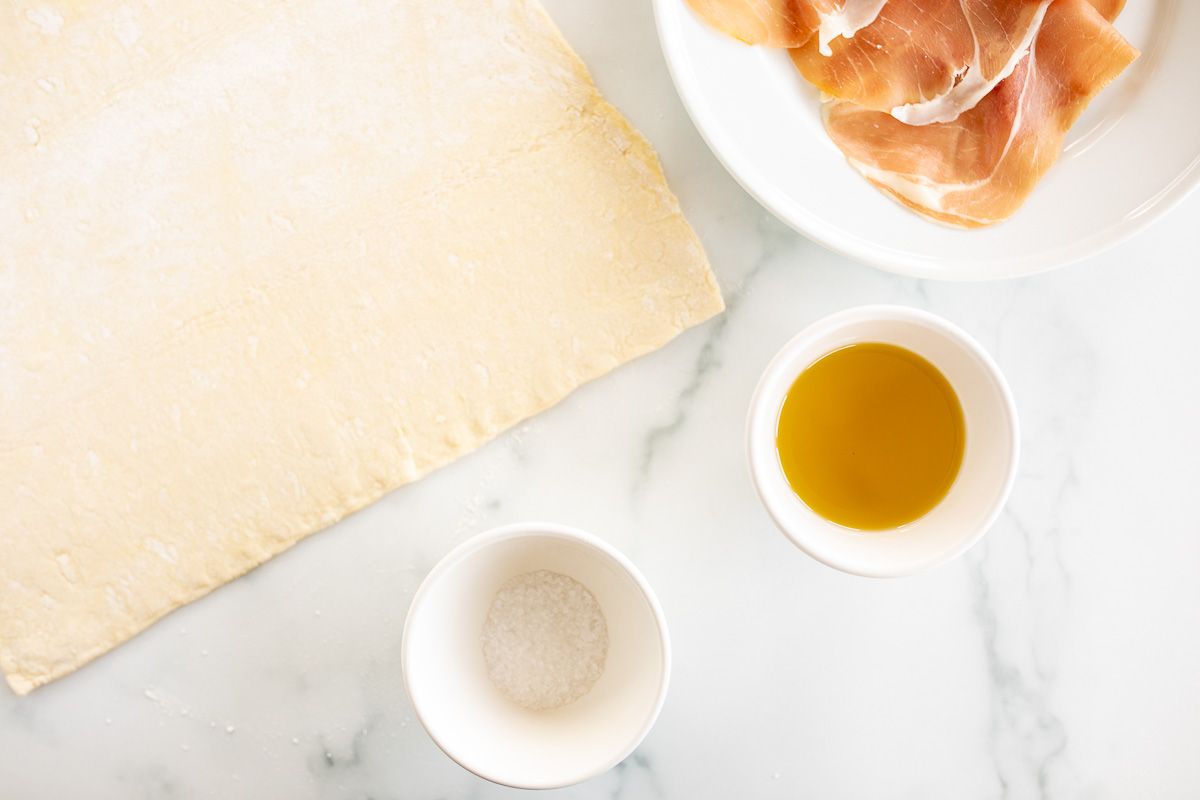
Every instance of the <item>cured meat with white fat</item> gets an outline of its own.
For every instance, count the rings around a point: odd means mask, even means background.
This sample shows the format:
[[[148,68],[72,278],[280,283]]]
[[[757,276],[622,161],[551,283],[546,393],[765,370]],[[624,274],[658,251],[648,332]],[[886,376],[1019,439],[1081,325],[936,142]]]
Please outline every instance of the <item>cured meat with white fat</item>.
[[[746,43],[788,48],[800,47],[811,39],[826,51],[834,38],[849,36],[874,21],[888,0],[687,0],[694,11],[711,26]]]
[[[829,96],[888,113],[911,125],[950,121],[973,107],[1015,69],[1035,38],[1051,0],[888,0],[875,20],[850,36],[834,39],[824,51],[816,38],[791,51],[792,59],[804,77]]]
[[[1065,134],[1093,97],[1135,59],[1138,53],[1087,0],[1053,0],[1032,45],[1013,73],[974,107],[951,122],[914,126],[903,123],[890,114],[839,100],[825,106],[826,129],[853,166],[878,187],[925,217],[961,227],[978,227],[1004,220],[1015,212],[1060,154]]]

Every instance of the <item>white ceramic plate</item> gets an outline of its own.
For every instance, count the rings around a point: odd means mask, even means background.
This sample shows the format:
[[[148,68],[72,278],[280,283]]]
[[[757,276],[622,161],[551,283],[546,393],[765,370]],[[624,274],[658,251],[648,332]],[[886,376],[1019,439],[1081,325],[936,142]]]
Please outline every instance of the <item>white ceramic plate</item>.
[[[769,210],[804,234],[838,252],[894,272],[927,278],[955,280],[1013,277],[1043,271],[1087,257],[1130,237],[1178,203],[1200,182],[1200,0],[1130,0],[1116,25],[1143,55],[1094,101],[1069,134],[1064,154],[1016,216],[993,228],[965,232],[926,221],[881,194],[851,169],[822,129],[817,91],[802,80],[783,51],[746,46],[706,27],[681,0],[655,0],[659,35],[676,87],[701,134],[732,175]]]

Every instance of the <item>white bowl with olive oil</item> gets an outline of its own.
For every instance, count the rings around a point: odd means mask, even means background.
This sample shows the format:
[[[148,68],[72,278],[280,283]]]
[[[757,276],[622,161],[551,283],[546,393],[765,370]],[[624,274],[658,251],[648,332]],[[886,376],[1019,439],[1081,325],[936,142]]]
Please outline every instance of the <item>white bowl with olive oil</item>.
[[[924,571],[960,555],[983,536],[1001,512],[1015,478],[1019,454],[1018,421],[1013,397],[995,361],[969,334],[938,316],[909,307],[877,305],[848,309],[815,322],[784,346],[767,367],[751,401],[747,431],[750,471],[761,500],[778,527],[801,549],[821,562],[845,572],[872,577],[897,577]]]

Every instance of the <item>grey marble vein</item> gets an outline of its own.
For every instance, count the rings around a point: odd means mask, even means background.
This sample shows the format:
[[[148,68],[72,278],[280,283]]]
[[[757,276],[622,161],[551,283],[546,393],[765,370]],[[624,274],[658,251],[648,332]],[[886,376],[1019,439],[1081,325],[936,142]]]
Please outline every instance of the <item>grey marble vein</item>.
[[[651,472],[658,450],[681,431],[687,423],[689,408],[712,377],[721,370],[722,362],[719,353],[726,331],[758,278],[769,266],[777,252],[769,248],[771,240],[781,235],[777,222],[760,220],[760,235],[765,244],[763,254],[753,261],[734,287],[724,292],[726,307],[724,313],[708,324],[708,331],[686,382],[676,395],[669,420],[651,428],[643,437],[639,462],[635,471],[632,492],[637,499]]]

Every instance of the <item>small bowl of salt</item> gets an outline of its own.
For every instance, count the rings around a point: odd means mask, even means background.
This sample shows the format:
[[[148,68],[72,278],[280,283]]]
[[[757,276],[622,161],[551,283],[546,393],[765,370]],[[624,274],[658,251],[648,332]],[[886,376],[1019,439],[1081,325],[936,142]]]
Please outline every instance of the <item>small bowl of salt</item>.
[[[490,781],[518,788],[556,788],[578,783],[610,769],[629,755],[648,734],[665,700],[670,670],[670,647],[664,616],[652,590],[636,567],[616,549],[591,534],[561,525],[523,522],[483,533],[458,546],[437,564],[418,589],[405,622],[402,659],[405,683],[417,715],[436,744],[459,765]]]

